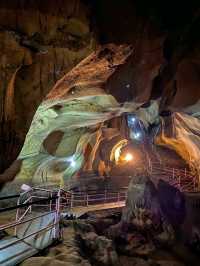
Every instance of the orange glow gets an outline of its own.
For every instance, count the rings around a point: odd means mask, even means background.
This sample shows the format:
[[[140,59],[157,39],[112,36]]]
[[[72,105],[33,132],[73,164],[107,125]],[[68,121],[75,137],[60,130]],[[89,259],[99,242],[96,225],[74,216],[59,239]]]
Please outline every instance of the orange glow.
[[[124,158],[125,161],[129,162],[133,160],[133,155],[131,153],[127,153]]]

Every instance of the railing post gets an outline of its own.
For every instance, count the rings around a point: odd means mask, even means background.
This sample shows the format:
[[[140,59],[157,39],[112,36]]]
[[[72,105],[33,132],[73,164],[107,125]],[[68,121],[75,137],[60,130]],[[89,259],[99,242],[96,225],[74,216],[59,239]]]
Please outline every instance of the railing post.
[[[72,191],[71,198],[71,203],[70,206],[72,210],[73,206],[74,195]]]
[[[18,207],[16,214],[16,223],[18,221],[19,217],[19,210],[20,210]],[[17,234],[17,224],[15,227],[15,237]],[[20,203],[20,195],[17,202],[17,205],[21,204]]]
[[[86,198],[86,205],[88,208],[89,202],[89,195],[87,193]]]
[[[30,205],[30,214],[32,211],[32,205]],[[31,204],[32,202],[32,198],[30,193],[30,199],[31,197],[30,202]],[[29,196],[29,193],[28,194]]]
[[[118,192],[118,204],[120,200],[120,192]]]
[[[173,167],[173,181],[175,178],[175,171]]]
[[[56,209],[54,223],[54,237],[56,240],[57,236],[57,232],[56,228],[58,228],[58,234],[59,232],[59,227],[60,211],[60,199],[61,193],[60,188],[57,194],[56,205]]]
[[[50,211],[52,211],[52,199],[50,201]],[[52,193],[51,191],[50,196],[52,198]]]

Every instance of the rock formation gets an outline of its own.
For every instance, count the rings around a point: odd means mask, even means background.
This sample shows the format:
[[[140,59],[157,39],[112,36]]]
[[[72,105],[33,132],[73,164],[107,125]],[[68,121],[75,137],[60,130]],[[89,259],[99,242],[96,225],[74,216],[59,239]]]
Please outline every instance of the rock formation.
[[[117,3],[113,0],[109,1],[83,1],[75,0],[70,2],[62,0],[57,2],[51,1],[30,1],[28,5],[25,1],[14,0],[0,2],[0,33],[2,41],[0,51],[2,55],[0,64],[1,68],[1,88],[0,100],[1,104],[0,125],[0,172],[5,171],[17,157],[23,143],[35,111],[55,82],[96,48],[96,44],[109,43],[130,43],[133,48],[133,55],[129,57],[126,63],[116,67],[113,58],[113,54],[102,48],[100,58],[105,59],[109,66],[109,70],[106,75],[111,75],[106,80],[104,88],[100,88],[98,81],[100,73],[98,68],[96,78],[92,70],[91,74],[82,71],[82,82],[93,76],[91,85],[93,89],[87,88],[83,95],[91,95],[94,88],[96,94],[103,93],[109,93],[119,102],[133,101],[139,103],[144,101],[145,105],[137,110],[137,114],[146,126],[158,124],[158,115],[170,111],[182,111],[192,113],[190,107],[195,105],[195,112],[198,113],[199,87],[199,37],[196,33],[199,27],[199,13],[192,3],[190,8],[182,4],[183,12],[179,12],[180,8],[177,4],[172,9],[166,2],[164,10],[159,5],[152,8],[143,1],[126,1],[126,3]],[[47,97],[48,101],[53,98],[64,97],[67,91],[67,98],[77,95],[81,96],[80,83],[73,88],[71,78],[75,79],[76,67],[73,72],[59,81],[56,86]],[[48,153],[53,155],[58,144],[63,137],[63,133],[58,130],[50,134],[44,142],[44,147],[48,146]],[[1,176],[1,183],[14,178],[20,169],[18,161]],[[186,159],[177,147],[168,142],[167,146],[173,149]],[[170,11],[172,17],[166,16],[165,12]],[[55,112],[59,112],[59,105]]]
[[[167,123],[167,119],[162,119],[162,125],[161,132],[158,136],[156,140],[156,144],[160,145],[164,145],[170,148],[175,150],[189,164],[194,173],[200,177],[199,161],[200,155],[200,139],[199,135],[200,129],[200,120],[196,117],[187,114],[174,112],[170,118],[170,122]]]
[[[63,183],[81,168],[84,160],[84,150],[92,138],[96,139],[96,135],[103,122],[116,116],[125,110],[121,110],[119,105],[113,96],[106,93],[106,83],[109,78],[116,73],[118,69],[121,65],[126,63],[127,59],[131,56],[132,50],[130,46],[123,46],[107,45],[89,56],[60,80],[59,80],[43,102],[39,107],[35,115],[31,126],[26,138],[24,146],[18,158],[22,161],[22,165],[15,181],[36,183],[49,182]]]
[[[55,3],[55,1],[15,1],[1,1],[0,6],[0,39],[1,37],[0,52],[1,56],[0,65],[1,70],[0,75],[0,172],[4,171],[16,158],[23,144],[27,132],[30,126],[34,114],[38,106],[57,80],[94,50],[95,42],[93,34],[90,30],[88,18],[88,8],[79,1],[60,1]]]

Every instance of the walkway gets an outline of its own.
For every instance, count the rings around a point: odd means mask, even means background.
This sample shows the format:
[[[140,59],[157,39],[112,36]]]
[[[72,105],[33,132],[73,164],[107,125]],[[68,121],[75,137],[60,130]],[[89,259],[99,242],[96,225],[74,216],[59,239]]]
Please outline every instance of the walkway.
[[[126,190],[119,190],[117,191],[107,190],[95,192],[94,191],[84,192],[72,192],[61,190],[56,191],[39,188],[32,188],[31,190],[20,194],[17,207],[13,208],[17,209],[16,220],[7,224],[0,226],[0,231],[14,229],[14,235],[0,240],[0,266],[13,266],[32,256],[48,246],[56,240],[61,238],[61,231],[59,226],[60,218],[64,215],[79,217],[85,213],[93,211],[125,207],[126,197]],[[185,170],[163,167],[159,165],[154,165],[151,174],[152,179],[157,180],[162,179],[181,190],[183,192],[194,192],[198,190],[198,183],[195,176]],[[11,208],[5,208],[4,211],[9,211]]]
[[[46,189],[33,188],[32,190],[21,194],[18,200],[18,204],[16,217],[16,221],[2,226],[0,226],[0,231],[1,231],[13,228],[15,232],[14,232],[13,236],[10,236],[0,241],[0,266],[13,266],[32,256],[48,246],[61,237],[61,232],[59,226],[60,219],[63,214],[72,215],[78,217],[85,213],[92,211],[119,208],[123,207],[125,204],[126,196],[126,192],[122,191],[104,191],[98,194],[96,193],[73,193],[62,190],[56,191],[44,190]]]
[[[74,207],[68,211],[69,216],[71,214],[77,218],[86,213],[94,211],[104,210],[108,209],[121,208],[125,206],[125,200],[123,201],[115,202],[111,203],[107,203],[92,205],[88,206]]]

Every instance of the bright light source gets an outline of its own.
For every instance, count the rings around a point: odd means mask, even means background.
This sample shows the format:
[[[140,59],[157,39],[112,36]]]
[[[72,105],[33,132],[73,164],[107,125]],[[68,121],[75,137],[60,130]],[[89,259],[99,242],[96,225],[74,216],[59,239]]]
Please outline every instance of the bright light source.
[[[132,117],[131,120],[133,123],[137,120],[136,119],[135,117]]]
[[[72,160],[70,164],[72,167],[75,167],[76,164],[74,160]]]
[[[73,167],[77,164],[76,163],[73,158],[70,158],[69,161],[71,166]]]
[[[129,153],[127,153],[124,158],[126,162],[127,161],[128,162],[132,160],[133,159],[133,155]]]
[[[138,132],[134,134],[134,138],[136,139],[139,139],[141,135],[142,134]]]
[[[67,158],[66,161],[70,163],[70,166],[75,167],[76,163],[74,159],[72,158],[74,157],[69,157],[71,158]]]

